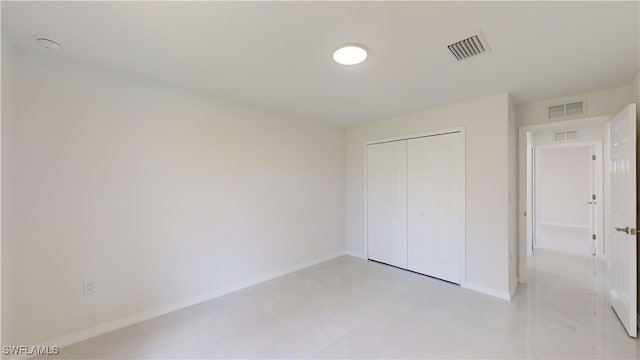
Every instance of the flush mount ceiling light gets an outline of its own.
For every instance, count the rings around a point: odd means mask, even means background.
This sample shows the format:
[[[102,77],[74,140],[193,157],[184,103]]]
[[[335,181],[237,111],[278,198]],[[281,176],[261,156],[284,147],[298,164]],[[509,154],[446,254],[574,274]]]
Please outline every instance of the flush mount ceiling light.
[[[62,44],[58,41],[46,36],[38,35],[36,35],[35,38],[36,42],[41,46],[47,49],[54,50],[58,50],[62,48]]]
[[[353,44],[348,44],[350,45],[345,45],[336,50],[333,54],[334,61],[340,64],[345,65],[355,65],[363,62],[367,57],[367,52],[362,46]]]

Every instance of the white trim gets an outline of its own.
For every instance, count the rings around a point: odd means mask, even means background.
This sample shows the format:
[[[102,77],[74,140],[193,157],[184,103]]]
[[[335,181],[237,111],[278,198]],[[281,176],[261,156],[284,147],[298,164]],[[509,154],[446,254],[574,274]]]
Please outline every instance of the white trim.
[[[562,148],[585,147],[589,147],[596,146],[602,144],[603,140],[590,140],[586,141],[576,140],[570,143],[564,143],[548,144],[538,145],[534,146],[539,149],[549,149]]]
[[[467,196],[467,172],[466,168],[467,164],[466,145],[466,132],[464,127],[460,131],[463,137],[461,146],[462,148],[463,164],[461,164],[462,178],[462,183],[461,185],[462,189],[461,204],[462,208],[461,219],[462,229],[461,227],[462,237],[462,247],[460,257],[460,286],[464,286],[467,282],[466,267],[467,235],[467,206],[466,198]]]
[[[406,135],[380,139],[369,141],[365,143],[365,150],[367,145],[371,145],[381,143],[389,142],[406,140],[416,138],[424,137],[441,135],[458,132],[465,133],[465,127],[458,127],[454,128],[450,128],[419,133],[411,134]]]
[[[364,239],[365,259],[369,259],[368,232],[368,171],[368,143],[365,143],[364,146],[364,209]]]
[[[601,116],[591,117],[571,120],[557,121],[548,122],[540,124],[519,126],[518,139],[518,242],[518,276],[520,283],[526,283],[528,278],[527,273],[528,269],[527,240],[526,226],[527,218],[523,215],[526,211],[526,172],[527,140],[526,136],[528,132],[550,129],[557,127],[578,126],[582,126],[592,124],[606,124],[610,119],[612,115],[605,115]],[[606,162],[603,158],[603,165],[606,166]],[[603,148],[603,156],[606,155]]]
[[[364,254],[351,251],[348,251],[348,249],[345,253],[346,255],[362,259],[367,260],[367,256]]]
[[[126,327],[148,320],[206,301],[235,292],[242,289],[309,267],[337,258],[346,254],[345,250],[318,258],[314,258],[292,266],[249,280],[242,282],[199,296],[194,297],[172,304],[145,311],[129,316],[105,323],[64,336],[44,342],[38,346],[55,346],[64,347]],[[34,356],[19,356],[14,359],[28,359]]]
[[[503,299],[504,300],[511,301],[511,294],[507,291],[503,291],[467,282],[467,283],[463,284],[462,287],[470,290],[482,293],[488,295]]]

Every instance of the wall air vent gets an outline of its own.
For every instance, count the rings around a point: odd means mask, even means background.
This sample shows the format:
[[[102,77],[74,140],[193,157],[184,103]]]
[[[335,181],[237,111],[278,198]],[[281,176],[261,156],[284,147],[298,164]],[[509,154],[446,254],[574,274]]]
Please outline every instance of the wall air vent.
[[[567,103],[548,106],[547,116],[549,120],[553,119],[571,117],[583,115],[586,115],[586,100],[581,100],[579,101],[574,101]]]
[[[570,131],[565,133],[566,135],[566,140],[569,141],[573,141],[578,140],[578,135],[577,131]]]
[[[469,37],[451,44],[447,45],[447,47],[457,60],[459,61],[481,54],[490,50],[488,46],[481,33],[479,33]]]
[[[578,132],[576,131],[569,131],[565,132],[559,132],[554,134],[554,141],[557,143],[561,142],[574,141],[578,140]]]

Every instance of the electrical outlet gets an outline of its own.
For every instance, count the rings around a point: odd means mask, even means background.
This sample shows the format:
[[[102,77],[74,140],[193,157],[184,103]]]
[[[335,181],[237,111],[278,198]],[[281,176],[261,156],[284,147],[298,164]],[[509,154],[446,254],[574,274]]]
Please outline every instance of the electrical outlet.
[[[93,281],[84,281],[83,284],[83,289],[84,295],[89,295],[93,294],[95,290]]]

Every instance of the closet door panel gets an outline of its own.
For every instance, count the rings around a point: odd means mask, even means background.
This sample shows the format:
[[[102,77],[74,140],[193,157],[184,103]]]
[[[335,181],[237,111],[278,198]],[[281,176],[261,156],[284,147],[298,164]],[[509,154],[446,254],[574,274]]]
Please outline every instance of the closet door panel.
[[[459,284],[461,280],[460,268],[464,229],[463,219],[464,173],[464,155],[462,151],[463,134],[459,133],[448,134],[412,139],[408,140],[408,269]]]
[[[371,145],[367,145],[367,222],[368,258],[402,268],[407,268],[407,141],[391,142]]]

